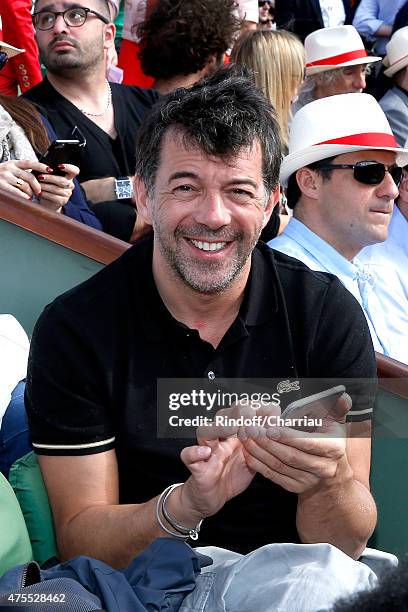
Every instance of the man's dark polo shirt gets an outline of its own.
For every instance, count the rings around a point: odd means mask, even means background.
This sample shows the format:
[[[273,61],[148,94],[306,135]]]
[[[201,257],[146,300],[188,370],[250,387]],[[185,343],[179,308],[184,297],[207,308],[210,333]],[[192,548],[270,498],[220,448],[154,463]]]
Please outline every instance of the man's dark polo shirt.
[[[309,270],[303,264],[260,243],[253,253],[251,271],[245,297],[238,316],[216,349],[200,339],[197,332],[174,320],[159,297],[151,272],[152,239],[145,239],[89,280],[58,298],[45,309],[36,326],[32,341],[26,395],[32,440],[37,453],[52,455],[92,454],[115,448],[118,459],[121,503],[141,503],[157,495],[169,484],[183,481],[189,476],[179,457],[180,450],[191,442],[183,440],[158,439],[156,432],[156,378],[201,378],[213,372],[216,377],[243,378],[335,377],[360,378],[375,376],[375,362],[370,336],[362,310],[354,298],[334,276]],[[295,523],[297,497],[258,475],[246,491],[226,504],[217,515],[205,520],[198,544],[211,544],[246,552],[269,542],[297,542],[298,538]]]

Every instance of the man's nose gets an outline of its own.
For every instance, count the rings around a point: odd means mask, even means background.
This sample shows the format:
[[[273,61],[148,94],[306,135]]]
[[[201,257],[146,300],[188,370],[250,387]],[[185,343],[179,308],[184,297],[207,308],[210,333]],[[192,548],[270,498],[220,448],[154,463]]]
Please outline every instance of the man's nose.
[[[216,229],[231,224],[231,214],[229,209],[225,204],[221,195],[219,194],[209,194],[211,195],[204,196],[201,202],[197,207],[195,213],[195,221],[212,229]]]
[[[356,75],[356,76],[353,82],[354,88],[360,90],[364,90],[366,87],[366,76],[364,72],[359,73],[361,74]]]
[[[64,20],[62,15],[56,15],[55,17],[55,21],[52,29],[55,33],[59,34],[60,33],[68,31],[68,27]]]
[[[380,197],[384,197],[395,200],[399,196],[399,191],[397,186],[391,174],[387,171],[383,180],[378,187],[377,195]]]

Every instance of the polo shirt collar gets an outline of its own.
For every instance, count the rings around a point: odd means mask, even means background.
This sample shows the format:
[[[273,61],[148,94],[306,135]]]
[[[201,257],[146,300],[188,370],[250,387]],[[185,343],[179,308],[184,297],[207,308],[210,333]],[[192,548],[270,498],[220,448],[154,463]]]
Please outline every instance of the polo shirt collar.
[[[277,288],[279,282],[272,250],[262,243],[258,243],[252,254],[251,268],[243,302],[242,302],[238,316],[227,333],[234,327],[237,332],[236,325],[245,327],[259,325],[271,319],[278,312],[278,297]],[[137,242],[132,250],[138,250],[140,254],[138,258],[138,274],[134,276],[137,287],[136,294],[144,297],[140,301],[136,298],[142,326],[145,333],[152,342],[159,342],[170,326],[174,328],[175,323],[179,326],[184,324],[175,321],[163,302],[158,291],[153,277],[152,270],[153,236],[149,236]]]
[[[259,325],[271,319],[278,312],[278,295],[277,288],[279,285],[279,281],[272,249],[263,243],[259,242],[255,248],[252,254],[251,268],[243,302],[241,306],[239,314],[246,326],[254,326]]]

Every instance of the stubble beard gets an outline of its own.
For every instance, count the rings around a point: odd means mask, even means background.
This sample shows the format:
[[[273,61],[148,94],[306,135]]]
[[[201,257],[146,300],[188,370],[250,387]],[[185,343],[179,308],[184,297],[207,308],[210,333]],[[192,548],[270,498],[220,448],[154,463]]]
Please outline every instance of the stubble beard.
[[[91,70],[104,61],[104,53],[102,48],[95,53],[95,49],[98,49],[96,42],[88,43],[85,49],[80,49],[75,41],[68,41],[73,43],[76,52],[75,56],[68,52],[61,52],[56,54],[50,49],[46,55],[42,50],[41,55],[43,58],[43,62],[47,70],[52,74],[62,77],[66,75],[67,71],[81,69],[83,74]]]
[[[252,252],[261,232],[261,227],[249,243],[245,244],[243,233],[235,231],[212,231],[206,228],[204,232],[200,228],[190,229],[180,227],[175,230],[174,235],[177,246],[172,248],[168,235],[164,234],[155,223],[154,232],[159,245],[160,252],[172,271],[190,288],[197,292],[209,295],[220,293],[228,289],[235,279],[239,276]],[[183,253],[182,242],[186,234],[191,238],[202,238],[204,234],[208,240],[220,242],[233,240],[237,247],[234,255],[229,260],[229,265],[225,265],[226,260],[218,261],[199,262]]]

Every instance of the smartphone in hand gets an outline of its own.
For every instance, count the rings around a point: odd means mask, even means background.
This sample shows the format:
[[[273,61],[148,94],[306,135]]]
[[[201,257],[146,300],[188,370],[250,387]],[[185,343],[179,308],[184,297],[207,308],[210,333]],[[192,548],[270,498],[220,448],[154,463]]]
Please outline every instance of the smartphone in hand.
[[[84,145],[78,139],[74,139],[70,140],[56,140],[52,142],[45,153],[37,160],[46,164],[53,169],[53,174],[57,176],[64,176],[66,173],[57,167],[61,164],[72,164],[79,166],[81,150]],[[33,170],[33,173],[36,177],[42,173]]]
[[[339,385],[296,401],[289,404],[282,413],[282,418],[290,418],[290,419],[306,417],[317,418],[330,418],[334,420],[340,419],[334,410],[337,401],[346,390],[344,385]]]

